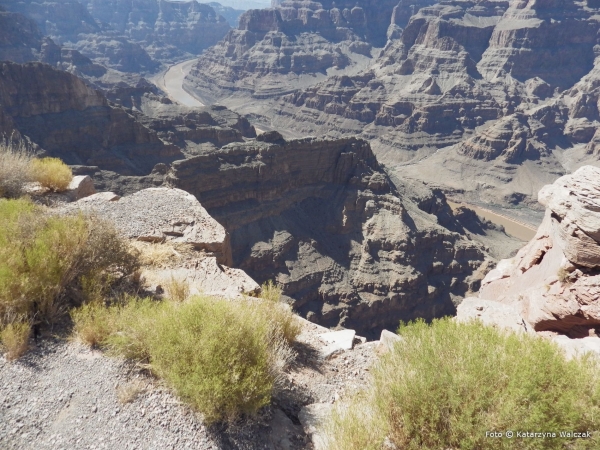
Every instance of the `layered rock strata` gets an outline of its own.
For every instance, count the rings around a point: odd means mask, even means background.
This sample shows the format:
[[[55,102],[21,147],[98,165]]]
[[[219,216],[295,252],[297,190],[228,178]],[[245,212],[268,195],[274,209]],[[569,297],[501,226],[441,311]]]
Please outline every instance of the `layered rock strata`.
[[[535,208],[538,189],[583,164],[599,165],[598,65],[594,66],[600,46],[598,4],[557,0],[539,1],[490,1],[396,2],[389,17],[386,46],[367,68],[329,70],[326,78],[318,74],[318,63],[311,69],[315,76],[294,78],[291,83],[271,74],[295,72],[280,62],[287,45],[271,42],[271,37],[282,33],[285,44],[288,9],[299,18],[302,2],[279,2],[275,10],[247,15],[246,28],[241,27],[208,52],[189,76],[186,86],[208,100],[215,99],[238,111],[264,117],[264,123],[300,136],[310,134],[334,137],[355,134],[371,140],[375,152],[388,169],[401,177],[419,178],[467,202]],[[317,42],[324,34],[313,28],[305,33]],[[376,11],[377,7],[364,5],[364,10]],[[224,92],[209,87],[217,83]],[[254,36],[248,42],[241,36]],[[213,81],[210,74],[218,74]]]
[[[193,1],[143,0],[135,2],[123,0],[79,0],[37,1],[27,0],[16,2],[1,0],[0,4],[9,11],[22,14],[36,22],[43,34],[50,37],[59,44],[79,50],[85,55],[110,68],[126,72],[142,73],[156,70],[160,62],[168,62],[197,55],[204,49],[218,42],[230,29],[228,22],[210,6]]]
[[[510,315],[521,317],[523,327],[539,332],[556,332],[573,337],[597,336],[597,330],[600,326],[600,169],[590,166],[584,166],[572,174],[560,178],[553,184],[541,189],[538,200],[546,207],[546,216],[534,239],[519,251],[514,258],[501,261],[496,268],[487,274],[479,292],[479,298],[494,304],[501,303],[496,308],[511,309]],[[475,299],[459,310],[459,316],[473,315],[474,307],[484,308]],[[494,313],[487,319],[494,319]]]
[[[293,91],[315,77],[320,78],[333,70],[355,71],[370,58],[373,47],[382,47],[386,39],[386,33],[396,0],[388,0],[376,2],[343,0],[337,2],[285,1],[271,9],[246,11],[240,18],[238,28],[230,31],[221,42],[201,56],[195,68],[191,71],[189,87],[208,99],[219,94],[219,89],[247,91],[259,97],[270,97]]]
[[[268,133],[255,142],[230,144],[217,151],[173,163],[167,178],[170,184],[194,194],[209,213],[230,232],[234,265],[244,270],[260,283],[273,278],[282,286],[284,294],[292,298],[294,308],[311,320],[329,326],[342,325],[365,333],[387,327],[395,327],[400,320],[437,317],[454,312],[453,299],[479,287],[476,272],[486,258],[482,247],[438,224],[437,217],[426,213],[408,198],[400,198],[397,190],[382,170],[366,142],[354,139],[334,141],[309,139],[286,142],[278,133]]]
[[[109,25],[111,29],[133,42],[139,43],[154,59],[165,61],[180,58],[190,55],[198,55],[205,49],[217,43],[230,29],[230,24],[209,5],[195,1],[142,0],[134,2],[123,0],[80,0],[92,17],[100,23]]]

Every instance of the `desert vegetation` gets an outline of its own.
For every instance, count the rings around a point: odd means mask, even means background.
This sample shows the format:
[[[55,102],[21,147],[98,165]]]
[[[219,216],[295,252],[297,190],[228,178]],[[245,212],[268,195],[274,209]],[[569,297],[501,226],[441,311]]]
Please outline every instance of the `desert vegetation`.
[[[72,312],[75,335],[85,343],[103,348],[111,354],[125,357],[148,366],[153,373],[170,385],[180,398],[200,412],[208,423],[232,420],[244,415],[250,416],[269,403],[286,366],[293,354],[289,344],[300,330],[290,308],[274,307],[272,300],[249,298],[230,300],[205,296],[194,296],[184,301],[180,298],[162,301],[130,297],[109,306],[99,303],[89,303]],[[273,310],[280,311],[272,315]]]
[[[388,448],[417,449],[500,449],[599,448],[598,436],[588,439],[516,439],[518,431],[555,432],[594,432],[600,428],[600,387],[597,361],[589,357],[567,360],[561,350],[552,343],[541,338],[504,332],[477,322],[460,324],[450,319],[441,319],[429,325],[421,321],[403,327],[398,331],[403,338],[393,350],[384,356],[374,371],[370,386],[354,395],[335,410],[328,426],[328,449],[333,450],[362,450]],[[510,430],[515,433],[514,439],[488,437],[485,432],[505,432]]]
[[[88,300],[114,287],[136,271],[138,265],[137,256],[110,225],[96,218],[82,215],[60,216],[49,214],[45,208],[38,206],[26,199],[0,199],[0,327],[3,345],[7,353],[16,356],[22,354],[29,338],[29,329],[37,324],[54,323],[67,312],[71,306]]]
[[[24,143],[6,140],[0,140],[0,197],[17,198],[23,195],[27,183],[37,182],[43,188],[48,191],[61,192],[66,190],[73,178],[72,170],[58,158],[36,158]]]
[[[53,192],[61,192],[67,190],[68,187],[73,177],[72,170],[63,162],[58,158],[52,158],[48,157],[39,159],[35,158],[31,160],[31,171],[33,180],[38,183],[44,188]]]

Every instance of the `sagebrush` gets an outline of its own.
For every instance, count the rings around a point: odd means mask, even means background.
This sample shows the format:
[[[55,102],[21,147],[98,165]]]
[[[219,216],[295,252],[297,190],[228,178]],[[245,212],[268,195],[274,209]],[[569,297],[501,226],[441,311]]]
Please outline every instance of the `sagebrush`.
[[[86,302],[86,285],[102,283],[106,287],[135,271],[138,266],[137,257],[111,225],[95,218],[82,215],[66,216],[49,215],[44,208],[24,199],[10,200],[0,199],[0,326],[9,324],[17,316],[33,322],[52,322],[66,311],[73,298]]]
[[[197,295],[182,303],[130,298],[123,302],[107,307],[97,303],[86,305],[72,312],[76,334],[85,342],[105,348],[111,353],[147,364],[155,375],[165,380],[184,401],[203,414],[208,423],[233,420],[243,415],[252,415],[270,402],[273,391],[280,382],[283,370],[293,354],[282,331],[272,315],[272,303],[261,299],[228,300]]]
[[[419,449],[600,449],[600,441],[597,435],[590,439],[511,439],[486,437],[486,431],[556,431],[595,432],[600,429],[600,379],[598,362],[590,357],[568,360],[555,344],[535,336],[511,334],[474,322],[465,325],[445,318],[428,325],[421,321],[401,328],[400,333],[404,339],[389,352],[374,370],[371,384],[336,409],[328,427],[328,449],[333,450],[362,450],[386,448]]]

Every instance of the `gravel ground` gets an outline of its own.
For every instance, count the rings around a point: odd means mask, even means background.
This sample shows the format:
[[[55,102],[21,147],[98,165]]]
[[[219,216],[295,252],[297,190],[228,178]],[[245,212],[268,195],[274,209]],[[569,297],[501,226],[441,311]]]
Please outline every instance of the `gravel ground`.
[[[0,356],[0,449],[50,449],[54,450],[105,449],[263,449],[282,450],[313,449],[311,441],[297,418],[302,407],[314,403],[333,403],[348,390],[362,386],[368,376],[368,368],[376,356],[375,343],[362,344],[326,360],[319,358],[319,351],[324,345],[317,336],[324,331],[321,327],[306,323],[295,349],[299,356],[289,370],[287,383],[275,396],[272,406],[264,410],[258,418],[241,422],[232,426],[207,429],[199,416],[183,405],[159,382],[128,362],[106,356],[100,352],[63,338],[44,337],[39,345],[18,361],[10,363]],[[119,393],[141,391],[135,400],[124,402],[119,400]]]

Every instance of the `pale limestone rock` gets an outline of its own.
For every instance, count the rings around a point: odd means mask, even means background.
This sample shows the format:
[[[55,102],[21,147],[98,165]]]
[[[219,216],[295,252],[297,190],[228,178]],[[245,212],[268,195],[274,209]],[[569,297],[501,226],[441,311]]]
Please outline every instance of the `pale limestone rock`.
[[[391,350],[394,348],[395,344],[402,341],[402,337],[397,334],[387,330],[382,330],[378,347],[380,351],[386,352]]]
[[[328,345],[321,350],[322,357],[327,358],[338,352],[352,349],[354,345],[354,340],[357,333],[353,330],[343,330],[339,331],[335,331],[326,333],[319,335],[320,339],[328,344]]]
[[[232,266],[232,260],[229,236],[223,226],[213,219],[193,195],[179,189],[163,188],[149,188],[115,201],[108,201],[104,198],[97,198],[93,201],[84,199],[65,207],[66,212],[78,209],[94,213],[103,218],[113,222],[119,232],[127,238],[153,242],[169,241],[190,244],[196,249],[215,256],[218,264]],[[107,198],[115,198],[107,194]]]
[[[559,345],[559,347],[563,349],[568,359],[582,356],[586,354],[592,354],[592,355],[600,358],[600,338],[596,337],[585,337],[581,339],[570,339],[566,336],[560,335],[552,338],[552,341]]]
[[[330,413],[333,407],[331,404],[319,403],[304,406],[300,411],[298,418],[307,434],[311,435],[314,450],[324,450],[326,447],[326,442],[322,427],[324,421]]]
[[[456,320],[459,322],[467,322],[473,320],[479,320],[486,325],[502,329],[507,329],[519,333],[533,332],[533,328],[524,320],[515,306],[478,298],[471,297],[466,299],[458,306]]]
[[[221,266],[217,262],[216,257],[207,257],[200,261],[196,268],[180,268],[174,269],[152,270],[144,271],[144,275],[148,282],[154,285],[167,286],[171,278],[188,284],[190,289],[190,295],[198,295],[202,294],[227,298],[236,298],[245,295],[252,295],[260,293],[261,289],[259,285],[242,270]]]
[[[76,201],[89,196],[96,194],[96,190],[92,179],[89,175],[85,175],[83,176],[74,176],[72,180],[67,189],[67,194],[71,197],[73,201]]]

